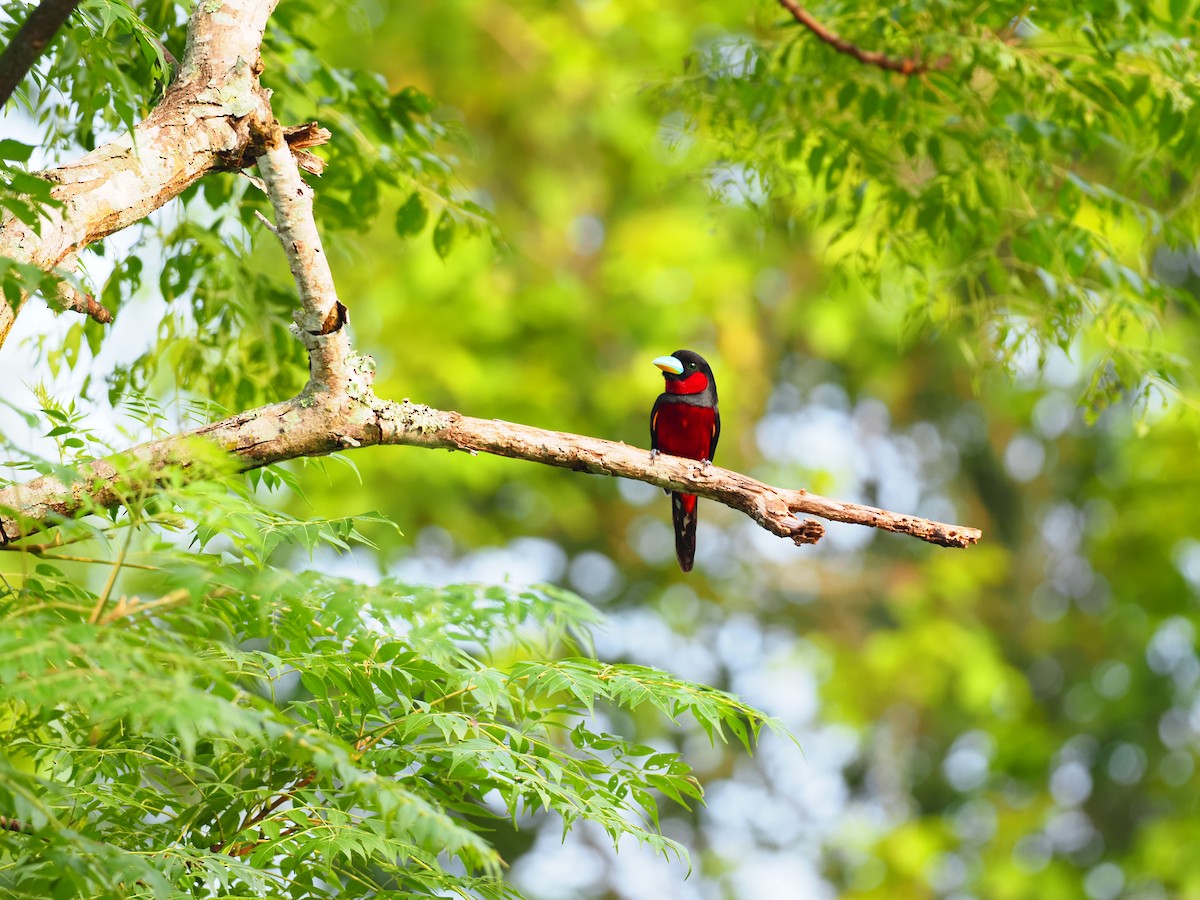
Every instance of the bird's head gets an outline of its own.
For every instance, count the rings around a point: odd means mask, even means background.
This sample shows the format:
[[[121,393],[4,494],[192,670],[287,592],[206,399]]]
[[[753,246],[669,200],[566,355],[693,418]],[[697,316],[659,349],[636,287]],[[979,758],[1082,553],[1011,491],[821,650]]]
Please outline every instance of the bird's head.
[[[666,392],[680,394],[699,394],[710,388],[715,396],[715,380],[710,366],[699,354],[689,350],[678,350],[671,355],[657,358],[653,362],[664,374]]]

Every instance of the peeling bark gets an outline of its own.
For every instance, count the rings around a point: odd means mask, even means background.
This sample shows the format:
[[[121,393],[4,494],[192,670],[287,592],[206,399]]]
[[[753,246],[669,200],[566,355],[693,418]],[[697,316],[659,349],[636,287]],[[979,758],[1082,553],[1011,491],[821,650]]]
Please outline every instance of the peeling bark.
[[[264,148],[257,160],[258,169],[275,213],[274,232],[283,246],[299,294],[300,308],[295,315],[300,337],[310,355],[310,387],[322,390],[340,390],[350,377],[346,366],[351,351],[345,328],[347,310],[338,299],[332,274],[313,215],[313,192],[300,175],[298,164],[279,124],[272,119],[260,131],[256,125],[256,143]]]

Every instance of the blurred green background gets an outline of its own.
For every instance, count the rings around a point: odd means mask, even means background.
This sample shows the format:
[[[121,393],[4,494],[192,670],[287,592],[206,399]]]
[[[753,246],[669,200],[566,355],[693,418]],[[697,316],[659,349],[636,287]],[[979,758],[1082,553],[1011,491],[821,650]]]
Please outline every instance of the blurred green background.
[[[828,236],[759,210],[754,179],[721,170],[721,155],[694,138],[657,88],[680,76],[699,47],[780,25],[775,9],[726,3],[454,3],[364,5],[361,21],[316,37],[331,61],[380,69],[394,89],[412,83],[439,101],[438,118],[461,134],[461,173],[473,199],[494,212],[508,247],[497,254],[485,240],[461,240],[444,262],[427,239],[397,240],[390,218],[411,187],[396,185],[375,228],[336,243],[335,270],[359,349],[378,359],[380,395],[647,446],[647,414],[661,381],[650,359],[684,346],[705,354],[719,377],[723,431],[719,462],[772,482],[983,528],[984,542],[968,551],[941,550],[903,537],[835,524],[819,547],[792,548],[715,503],[702,504],[697,571],[685,577],[674,567],[667,502],[657,490],[507,461],[396,449],[356,454],[363,481],[336,467],[307,493],[315,513],[334,515],[379,507],[404,529],[378,564],[417,579],[549,579],[579,590],[610,616],[600,655],[652,664],[734,690],[785,720],[804,751],[769,736],[755,758],[652,721],[614,723],[652,742],[682,746],[707,787],[706,808],[665,811],[665,829],[692,847],[694,872],[632,847],[615,856],[586,828],[562,838],[555,821],[534,821],[505,845],[515,878],[529,897],[1092,897],[1200,897],[1200,793],[1194,765],[1200,730],[1195,624],[1200,577],[1195,398],[1185,394],[1138,410],[1120,401],[1092,421],[1077,406],[1093,375],[1094,347],[1079,339],[1062,349],[1013,344],[1007,366],[985,364],[993,349],[968,322],[915,327],[905,292],[880,290],[832,271]],[[1163,342],[1193,349],[1198,338],[1194,308],[1164,308]],[[837,57],[829,66],[886,84],[889,78]]]

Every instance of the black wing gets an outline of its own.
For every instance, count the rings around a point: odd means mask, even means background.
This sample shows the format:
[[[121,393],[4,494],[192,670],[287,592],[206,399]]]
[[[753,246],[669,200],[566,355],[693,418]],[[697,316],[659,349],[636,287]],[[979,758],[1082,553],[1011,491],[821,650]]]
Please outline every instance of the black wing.
[[[715,456],[721,428],[720,417],[718,408],[714,405],[714,419],[712,439],[709,456],[709,461],[715,460]]]
[[[659,449],[657,439],[657,431],[656,427],[657,417],[661,407],[664,403],[667,396],[665,393],[658,396],[652,408],[650,423],[651,449],[656,451]]]

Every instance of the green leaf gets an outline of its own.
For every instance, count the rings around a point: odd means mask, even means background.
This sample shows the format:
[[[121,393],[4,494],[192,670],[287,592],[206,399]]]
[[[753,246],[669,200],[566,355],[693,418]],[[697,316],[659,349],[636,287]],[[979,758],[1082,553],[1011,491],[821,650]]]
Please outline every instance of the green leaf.
[[[817,144],[810,152],[807,161],[807,167],[810,174],[815,179],[821,168],[826,151],[826,147],[822,144]]]
[[[402,237],[412,236],[422,231],[428,219],[428,211],[419,193],[414,191],[400,208],[397,213],[395,223],[396,232]]]
[[[448,256],[453,244],[455,236],[456,224],[454,219],[448,210],[442,213],[434,229],[433,236],[433,244],[438,256],[444,259]]]
[[[2,139],[0,142],[0,159],[6,159],[21,162],[27,162],[32,154],[34,147],[12,139]]]

